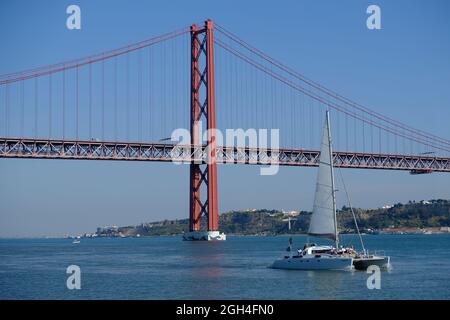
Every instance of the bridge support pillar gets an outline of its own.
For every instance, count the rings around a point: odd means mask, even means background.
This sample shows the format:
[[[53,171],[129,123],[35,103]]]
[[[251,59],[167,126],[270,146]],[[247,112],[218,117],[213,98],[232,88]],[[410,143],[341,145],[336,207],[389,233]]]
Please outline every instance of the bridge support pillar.
[[[207,134],[206,148],[207,152],[207,163],[190,163],[190,207],[189,232],[183,236],[185,240],[225,240],[226,236],[219,232],[218,217],[218,202],[216,156],[216,132],[214,79],[213,21],[207,20],[201,29],[195,24],[191,26],[191,97],[190,101],[191,111],[191,145],[201,147],[202,143],[199,131],[203,120],[206,124]],[[202,215],[207,217],[207,229],[202,231],[201,221]],[[201,198],[201,188],[206,189],[206,197]],[[190,153],[194,154],[195,146]]]

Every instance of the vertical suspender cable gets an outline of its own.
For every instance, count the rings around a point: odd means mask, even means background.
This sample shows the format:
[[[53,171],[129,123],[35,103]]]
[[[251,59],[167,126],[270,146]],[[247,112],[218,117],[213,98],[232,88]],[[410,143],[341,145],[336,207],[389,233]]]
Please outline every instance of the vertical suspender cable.
[[[9,84],[6,84],[5,91],[5,126],[6,136],[9,136]]]
[[[25,113],[25,81],[21,81],[21,117],[20,134],[22,138],[24,135],[24,131]]]
[[[89,87],[89,103],[88,101],[89,109],[89,139],[91,139],[93,138],[92,131],[92,64],[89,64],[89,71],[88,69],[89,75],[88,83]]]
[[[129,127],[130,117],[130,87],[129,80],[130,74],[129,76],[130,70],[129,71],[130,68],[129,53],[127,53],[126,58],[126,140],[129,141],[130,139],[130,131]]]
[[[35,137],[37,138],[38,134],[38,79],[36,76],[35,81],[35,86],[34,91],[35,105],[34,128]]]
[[[78,65],[76,68],[76,140],[80,139],[79,138],[79,74]]]
[[[49,77],[49,140],[52,136],[52,75],[50,72]]]
[[[138,65],[137,76],[138,74],[138,124],[138,141],[141,142],[142,136],[142,98],[141,93],[142,95],[142,62],[141,51],[140,49],[137,53]]]
[[[117,121],[118,103],[117,98],[118,100],[117,93],[118,95],[117,90],[118,90],[117,85],[117,56],[114,60],[114,139],[116,142],[118,137],[117,132]]]
[[[346,136],[346,151],[349,151],[349,127],[348,118],[348,114],[345,114],[345,120]]]
[[[65,121],[66,103],[66,79],[65,68],[63,68],[62,77],[62,134],[64,140],[65,138]]]
[[[105,60],[102,60],[102,127],[102,141],[105,141]]]
[[[148,108],[146,121],[148,126],[147,135],[147,139],[152,142],[152,112],[151,108],[152,104],[152,75],[153,71],[152,66],[152,51],[151,47],[149,47],[147,57],[148,55],[148,64],[147,69],[148,75],[147,90],[147,98],[148,96],[147,104],[147,108]]]

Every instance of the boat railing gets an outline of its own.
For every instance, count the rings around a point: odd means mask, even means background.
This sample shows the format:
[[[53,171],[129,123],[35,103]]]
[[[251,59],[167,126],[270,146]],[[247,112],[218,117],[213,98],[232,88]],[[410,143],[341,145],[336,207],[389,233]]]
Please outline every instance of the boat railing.
[[[375,256],[373,255],[382,256],[386,256],[385,250],[376,250],[370,251],[366,249],[365,254],[365,255],[370,256]]]

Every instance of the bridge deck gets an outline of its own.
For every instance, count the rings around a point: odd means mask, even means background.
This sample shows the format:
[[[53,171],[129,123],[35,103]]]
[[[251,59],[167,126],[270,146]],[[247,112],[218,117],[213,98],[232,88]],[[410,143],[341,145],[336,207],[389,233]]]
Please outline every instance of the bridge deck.
[[[207,159],[207,151],[205,146],[197,146],[185,145],[181,146],[168,143],[141,143],[56,140],[9,138],[0,138],[0,158],[29,158],[52,159],[101,160],[153,161],[168,162],[192,162],[205,163]],[[407,170],[413,173],[450,172],[450,158],[418,155],[383,154],[333,151],[334,163],[336,167],[366,169]],[[291,149],[261,149],[226,147],[218,146],[216,150],[217,163],[244,164],[264,165],[273,164],[284,166],[318,166],[320,152],[315,150]]]

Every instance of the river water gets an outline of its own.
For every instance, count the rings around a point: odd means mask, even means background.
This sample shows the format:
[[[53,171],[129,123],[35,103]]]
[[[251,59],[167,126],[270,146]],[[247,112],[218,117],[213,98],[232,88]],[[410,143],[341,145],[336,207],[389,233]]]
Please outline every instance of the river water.
[[[0,239],[0,299],[450,299],[450,235],[366,235],[363,239],[370,250],[381,249],[391,256],[392,270],[381,273],[381,288],[369,290],[366,282],[370,275],[361,271],[296,271],[276,270],[268,268],[271,262],[285,253],[288,242],[288,236],[266,237],[251,237],[229,236],[226,242],[183,242],[180,237],[112,238],[82,239],[80,244],[72,244],[71,239]],[[66,283],[68,276],[65,269],[70,265],[78,265],[81,271],[81,290],[68,290]],[[306,240],[306,236],[294,236],[294,246],[302,247]],[[344,242],[357,244],[357,237],[350,235],[343,235]]]

